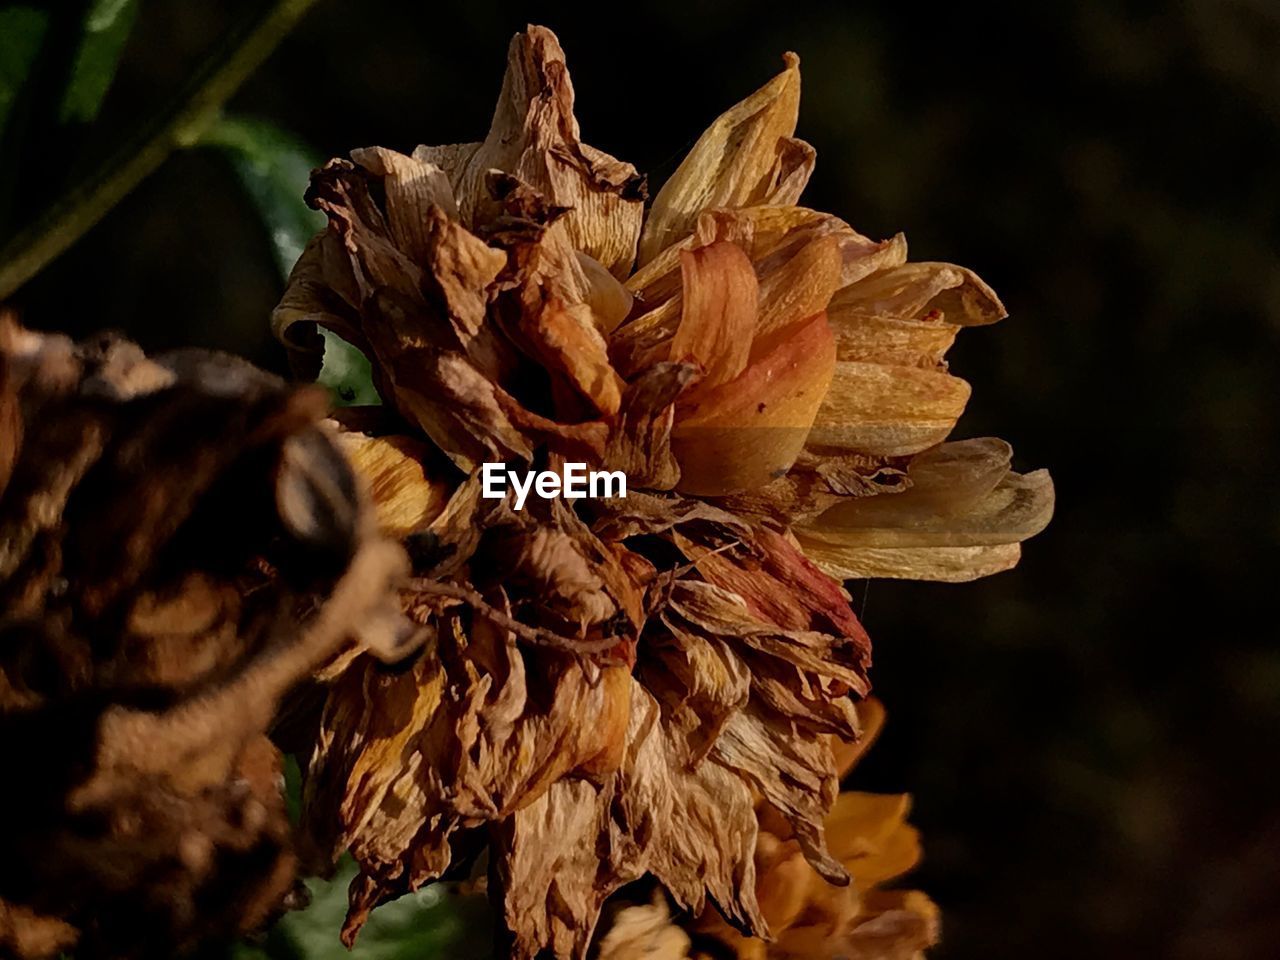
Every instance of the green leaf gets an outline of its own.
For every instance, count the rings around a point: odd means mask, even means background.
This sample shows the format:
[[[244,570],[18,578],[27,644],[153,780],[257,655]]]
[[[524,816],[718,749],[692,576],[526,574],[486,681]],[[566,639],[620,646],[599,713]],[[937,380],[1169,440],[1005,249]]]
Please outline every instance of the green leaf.
[[[60,108],[59,115],[62,122],[88,122],[96,117],[115,75],[127,41],[138,14],[139,0],[94,0],[85,16],[80,39]]]
[[[49,17],[47,11],[25,6],[11,6],[0,9],[0,135],[3,135],[12,108],[38,55],[48,27]]]
[[[347,889],[356,872],[356,866],[346,857],[332,880],[309,879],[305,882],[312,899],[308,908],[288,914],[278,921],[261,943],[237,945],[231,960],[425,960],[430,957],[451,960],[487,960],[492,956],[494,919],[485,897],[478,895],[458,895],[445,884],[434,884],[375,909],[352,950],[348,952],[338,937],[347,908]]]
[[[245,117],[222,117],[206,134],[202,143],[224,151],[268,230],[282,277],[286,277],[310,238],[325,226],[325,216],[308,208],[303,200],[311,169],[319,165],[318,157],[301,142],[269,122]],[[370,361],[355,347],[330,331],[323,331],[325,345],[323,363],[317,381],[333,390],[337,405],[365,405],[381,403],[373,383]]]

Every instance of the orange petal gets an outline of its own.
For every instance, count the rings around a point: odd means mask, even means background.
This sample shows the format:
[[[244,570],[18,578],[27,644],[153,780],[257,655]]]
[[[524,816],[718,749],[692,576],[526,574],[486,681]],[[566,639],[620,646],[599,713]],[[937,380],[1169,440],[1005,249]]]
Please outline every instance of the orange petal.
[[[799,454],[830,383],[835,360],[835,341],[824,314],[819,314],[801,324],[734,379],[708,391],[690,407],[677,413],[677,425],[673,433],[673,450],[683,472],[678,490],[699,495],[720,495],[760,487],[786,472]]]
[[[738,376],[746,368],[756,324],[758,286],[752,265],[741,249],[732,243],[720,242],[680,254],[683,280],[683,308],[680,322],[671,344],[671,359],[677,362],[695,361],[703,368],[704,376],[695,389],[705,390],[727,382]]]

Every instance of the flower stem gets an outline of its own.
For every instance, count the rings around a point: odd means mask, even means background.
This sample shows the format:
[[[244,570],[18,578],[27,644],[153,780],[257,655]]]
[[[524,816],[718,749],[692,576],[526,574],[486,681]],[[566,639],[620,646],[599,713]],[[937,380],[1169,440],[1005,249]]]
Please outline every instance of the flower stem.
[[[189,91],[120,151],[113,155],[101,168],[54,203],[50,210],[0,248],[0,301],[4,300],[74,243],[167,158],[176,149],[194,146],[244,80],[265,60],[315,0],[277,0],[266,11],[255,15],[194,76]]]

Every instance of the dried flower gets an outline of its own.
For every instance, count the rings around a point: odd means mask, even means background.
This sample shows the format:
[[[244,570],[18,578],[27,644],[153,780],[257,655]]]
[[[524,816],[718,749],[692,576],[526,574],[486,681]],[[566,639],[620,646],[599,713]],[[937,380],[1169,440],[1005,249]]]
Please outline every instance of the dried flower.
[[[170,955],[206,941],[255,929],[278,910],[292,885],[296,858],[280,785],[279,751],[266,736],[283,695],[350,643],[398,659],[412,651],[401,643],[415,632],[399,611],[394,588],[407,565],[402,548],[374,533],[372,511],[327,431],[317,425],[327,401],[317,388],[296,389],[232,357],[194,351],[147,359],[136,345],[112,337],[74,347],[68,339],[26,331],[0,313],[0,655],[0,756],[7,771],[20,771],[0,797],[0,860],[22,868],[0,871],[0,953],[28,960],[72,951],[84,958]]]
[[[1053,496],[1047,474],[1011,474],[1008,447],[996,440],[945,442],[970,392],[941,359],[959,328],[1003,318],[1001,302],[972,272],[948,264],[907,262],[903,237],[872,242],[832,215],[794,206],[814,166],[814,149],[793,137],[799,97],[799,59],[788,54],[782,74],[713,123],[644,213],[645,183],[632,167],[581,142],[564,55],[551,32],[534,26],[513,38],[500,99],[484,142],[396,151],[360,149],[314,173],[307,199],[330,220],[301,257],[272,322],[301,370],[316,366],[320,324],[367,352],[386,409],[380,423],[348,421],[348,447],[376,491],[383,528],[408,544],[417,575],[404,607],[434,638],[411,670],[390,674],[365,657],[352,661],[330,688],[306,785],[306,821],[322,861],[350,849],[360,866],[344,936],[349,943],[376,903],[461,868],[485,845],[515,957],[582,957],[606,898],[642,875],[657,877],[681,907],[700,914],[711,901],[737,927],[767,936],[770,920],[757,894],[758,804],[773,810],[818,876],[847,884],[848,869],[823,836],[839,780],[831,742],[858,738],[855,699],[867,694],[870,646],[837,576],[970,579],[1013,565],[1020,542],[1048,522]],[[478,466],[496,460],[552,468],[574,460],[628,473],[626,500],[531,500],[524,510],[479,496]]]

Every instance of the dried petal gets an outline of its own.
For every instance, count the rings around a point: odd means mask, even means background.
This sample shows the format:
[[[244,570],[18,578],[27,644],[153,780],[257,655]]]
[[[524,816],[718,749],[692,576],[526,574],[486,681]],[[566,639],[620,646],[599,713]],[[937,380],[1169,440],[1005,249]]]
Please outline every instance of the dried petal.
[[[794,180],[802,178],[784,175],[783,171],[806,166],[795,162],[796,148],[792,142],[798,113],[800,87],[799,58],[794,54],[784,56],[785,69],[759,90],[724,113],[705,131],[654,200],[641,240],[639,261],[643,266],[665,248],[691,234],[698,215],[706,209],[792,202],[798,193]]]
[[[950,433],[968,401],[971,389],[965,381],[943,372],[912,367],[843,361],[835,363],[829,389],[814,419],[808,442],[814,448],[890,456],[916,453],[940,442]]]
[[[758,283],[750,262],[740,249],[732,243],[720,242],[681,253],[683,284],[683,304],[680,322],[671,343],[671,358],[678,362],[696,362],[704,373],[697,386],[699,392],[725,383],[740,375],[746,366],[756,328]]]
[[[670,436],[674,420],[676,399],[697,376],[697,370],[690,364],[660,363],[649,369],[628,387],[623,397],[617,421],[610,435],[604,461],[608,468],[623,471],[633,486],[657,490],[673,489],[679,480],[680,470],[671,451]]]
[[[574,248],[595,259],[616,275],[625,277],[635,257],[645,197],[644,179],[631,166],[581,142],[573,110],[574,94],[561,47],[552,32],[542,27],[531,27],[512,38],[508,53],[508,69],[487,137],[469,157],[455,185],[462,220],[470,225],[487,195],[486,176],[494,169],[513,175],[536,189],[550,203],[568,211],[556,229],[563,230]]]
[[[804,541],[854,548],[871,547],[886,548],[987,546],[1022,541],[1044,529],[1052,514],[1054,501],[1053,484],[1046,470],[1025,474],[1008,473],[991,492],[958,505],[930,495],[928,489],[919,493],[915,487],[903,493],[850,501],[831,508],[827,513],[798,531]]]
[[[966,582],[1009,570],[1016,566],[1021,556],[1020,544],[1015,542],[990,546],[887,548],[866,548],[852,549],[809,540],[800,535],[806,555],[830,576],[840,579],[884,578],[950,582]]]
[[[942,367],[945,353],[951,346],[960,327],[940,320],[908,320],[857,313],[833,303],[828,315],[836,338],[838,360],[881,364],[891,366],[909,366],[931,369]]]
[[[834,302],[840,307],[876,316],[916,319],[937,310],[948,323],[968,326],[989,324],[1004,318],[1008,314],[997,295],[970,269],[951,264],[930,262],[903,263],[871,275],[837,294]]]
[[[835,235],[828,234],[802,244],[794,254],[788,257],[776,268],[762,273],[760,284],[760,306],[756,336],[766,337],[784,329],[797,321],[826,310],[831,297],[840,284],[842,265],[840,242]]]
[[[835,351],[834,338],[823,313],[803,322],[733,380],[703,393],[687,411],[678,411],[672,446],[682,471],[680,490],[693,494],[718,495],[757,488],[786,473],[802,449],[831,380]]]
[[[430,451],[421,441],[405,436],[368,437],[362,434],[347,432],[338,435],[339,446],[368,485],[375,507],[379,529],[386,535],[399,539],[425,528],[443,511],[452,491],[452,484],[428,476],[424,464],[431,459]]]

